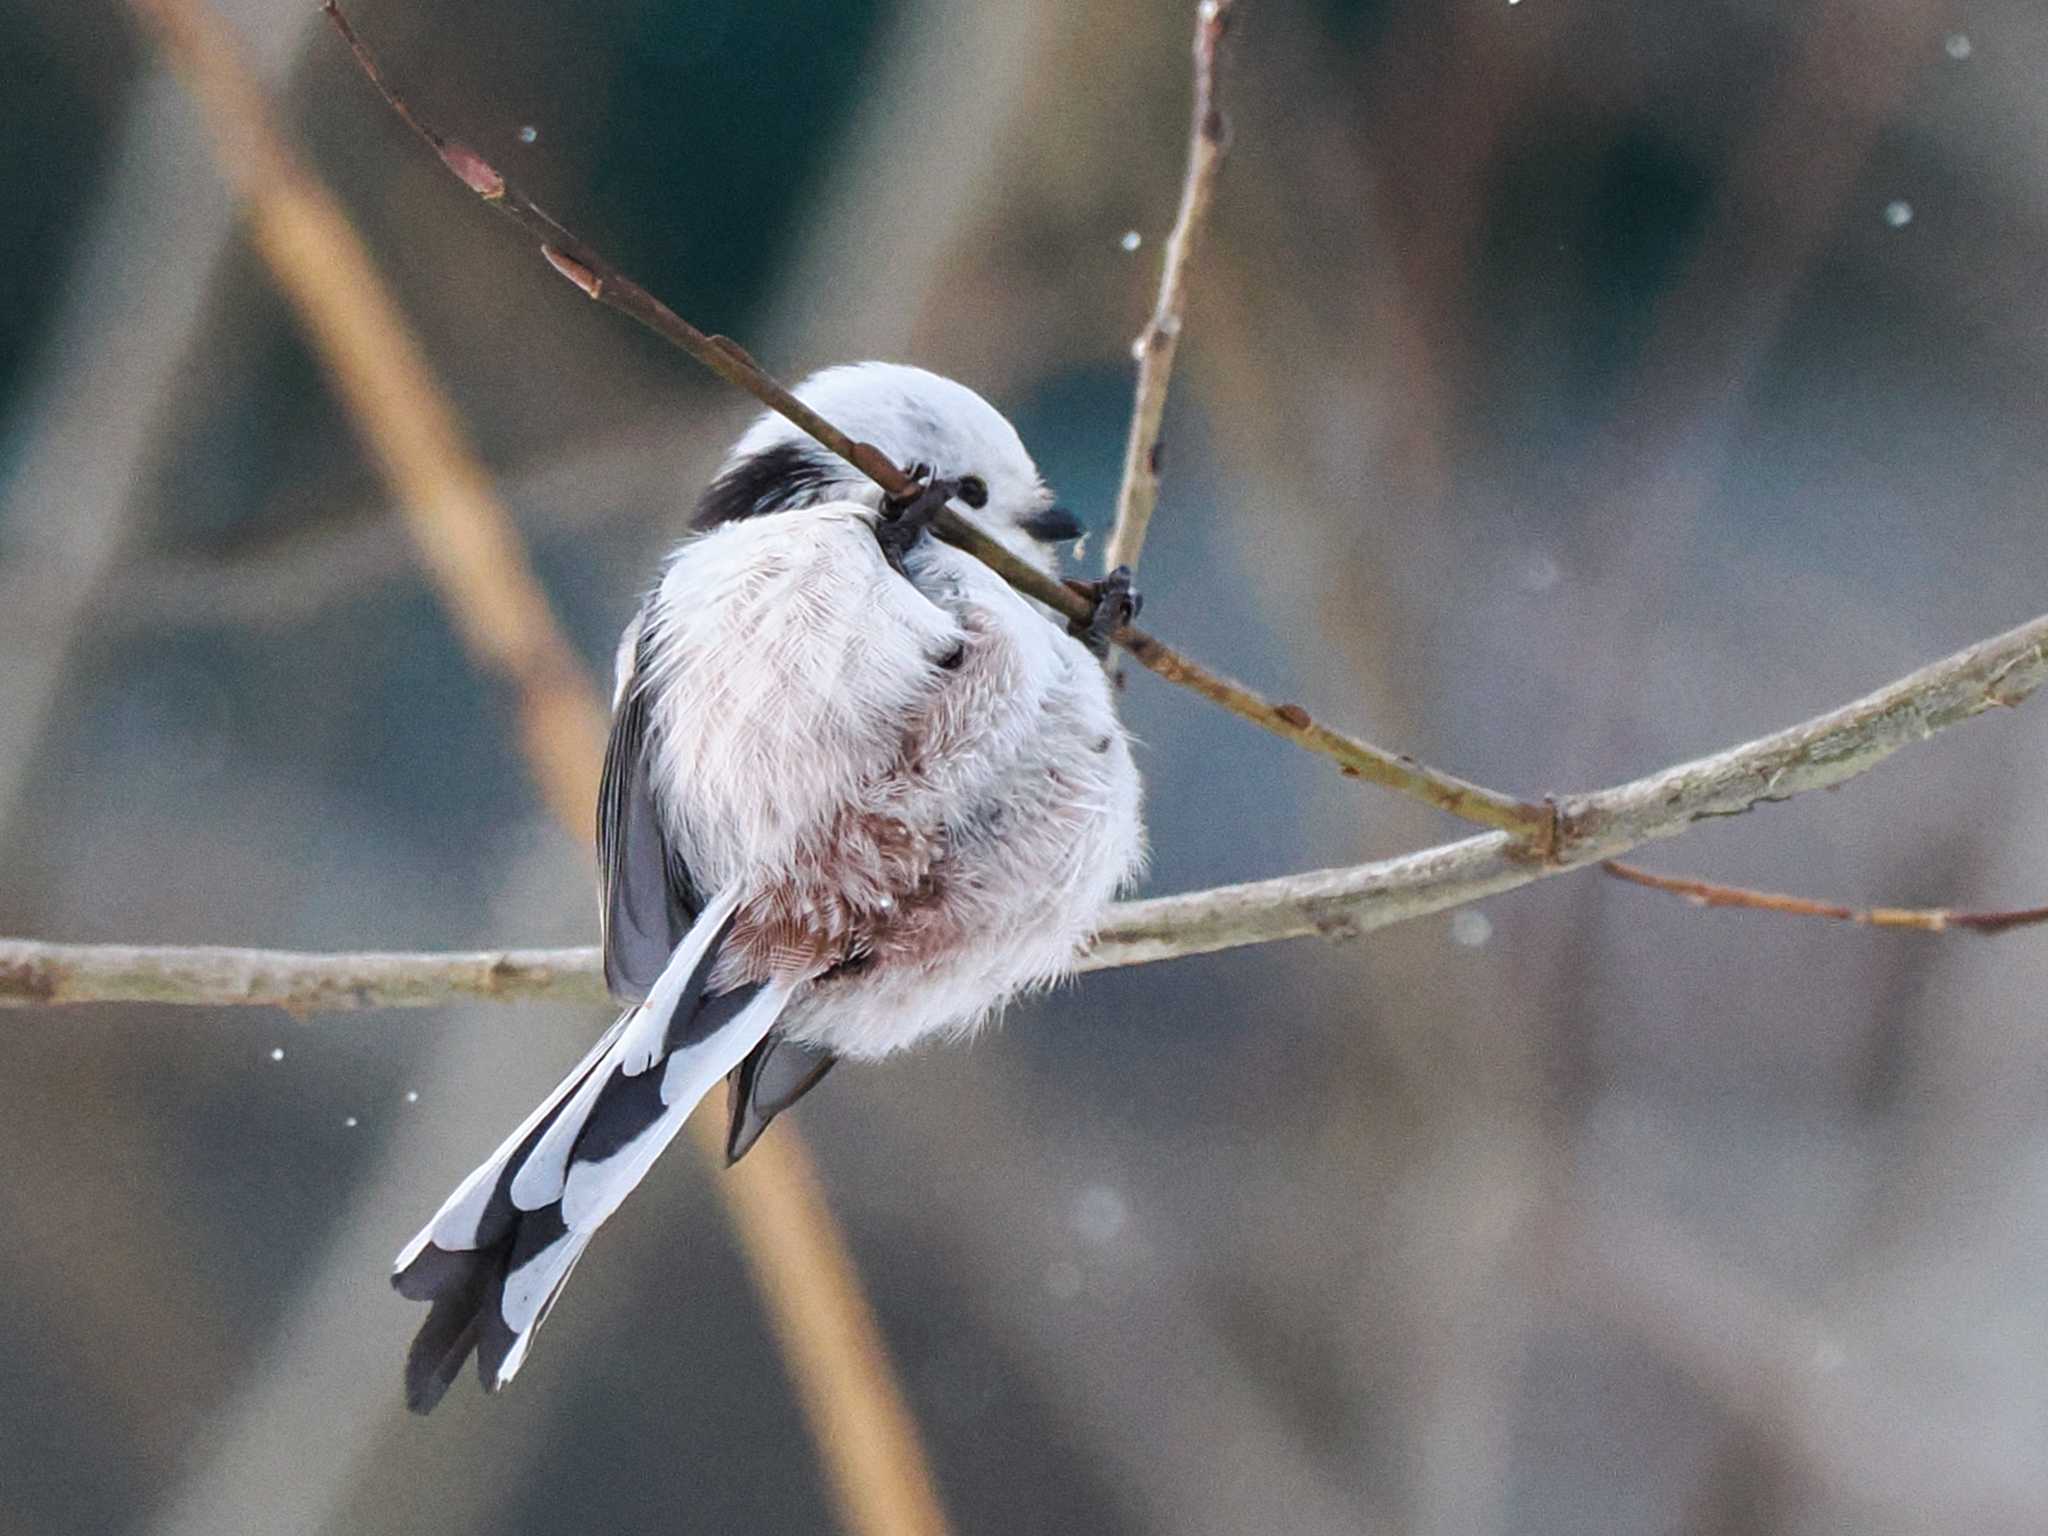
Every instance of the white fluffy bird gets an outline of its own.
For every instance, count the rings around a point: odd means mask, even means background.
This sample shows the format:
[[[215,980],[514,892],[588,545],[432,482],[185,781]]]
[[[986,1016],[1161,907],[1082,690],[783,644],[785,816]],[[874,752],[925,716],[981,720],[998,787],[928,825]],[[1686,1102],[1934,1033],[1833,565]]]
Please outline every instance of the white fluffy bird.
[[[1136,609],[1126,575],[1096,583],[1097,619],[1078,634],[974,559],[923,532],[937,506],[957,499],[993,537],[1049,572],[1080,524],[1052,500],[1013,426],[971,389],[915,368],[871,362],[820,372],[796,391],[809,406],[926,479],[926,493],[904,507],[776,415],[745,433],[701,499],[694,536],[677,550],[623,637],[599,815],[605,975],[614,994],[634,1002],[559,1087],[454,1193],[396,1260],[395,1287],[432,1305],[407,1360],[407,1402],[422,1413],[436,1404],[473,1350],[487,1391],[509,1382],[584,1247],[720,1078],[730,1078],[729,1158],[737,1158],[839,1058],[876,1059],[933,1036],[966,1034],[1019,992],[1061,978],[1143,856],[1139,781],[1099,658],[1109,634]]]

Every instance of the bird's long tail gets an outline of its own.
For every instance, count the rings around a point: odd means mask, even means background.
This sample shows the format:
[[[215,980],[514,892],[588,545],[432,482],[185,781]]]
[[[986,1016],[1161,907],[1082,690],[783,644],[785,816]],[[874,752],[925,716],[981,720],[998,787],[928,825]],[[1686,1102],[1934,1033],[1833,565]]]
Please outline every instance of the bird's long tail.
[[[746,1057],[771,1029],[788,995],[786,982],[757,982],[707,997],[705,988],[739,903],[728,891],[708,904],[673,955],[645,1002],[625,1013],[539,1108],[460,1186],[396,1260],[393,1283],[401,1295],[433,1304],[412,1345],[406,1368],[407,1405],[424,1414],[439,1401],[474,1349],[483,1386],[495,1392],[517,1372],[533,1336],[594,1232],[642,1178],[706,1093]]]

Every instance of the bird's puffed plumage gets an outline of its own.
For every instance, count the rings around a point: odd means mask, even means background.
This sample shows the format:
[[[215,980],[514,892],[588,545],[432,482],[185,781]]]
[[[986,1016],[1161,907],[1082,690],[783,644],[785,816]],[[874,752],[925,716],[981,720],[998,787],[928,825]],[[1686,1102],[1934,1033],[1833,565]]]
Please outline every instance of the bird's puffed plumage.
[[[733,1082],[728,1154],[736,1157],[839,1058],[876,1059],[929,1037],[969,1032],[1014,995],[1065,975],[1113,895],[1142,862],[1139,781],[1102,667],[1062,624],[965,553],[922,537],[892,569],[874,535],[881,507],[876,488],[773,416],[744,435],[699,503],[701,534],[678,549],[624,636],[600,814],[606,979],[634,1004],[549,1100],[456,1193],[399,1258],[397,1288],[434,1304],[408,1363],[408,1400],[431,1408],[474,1347],[487,1389],[508,1381],[584,1246],[720,1076]],[[977,481],[975,519],[1025,557],[1053,568],[1047,533],[1071,534],[1010,424],[970,390],[917,369],[867,363],[818,374],[797,393],[852,435],[939,476]]]

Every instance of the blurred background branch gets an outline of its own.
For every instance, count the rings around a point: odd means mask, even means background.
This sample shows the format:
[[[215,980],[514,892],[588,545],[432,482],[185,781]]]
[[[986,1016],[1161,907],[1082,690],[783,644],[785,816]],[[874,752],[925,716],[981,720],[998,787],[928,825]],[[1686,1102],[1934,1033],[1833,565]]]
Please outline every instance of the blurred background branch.
[[[219,158],[243,204],[258,250],[313,337],[370,449],[380,460],[419,551],[476,665],[509,685],[519,706],[522,748],[531,772],[564,829],[577,836],[592,828],[608,713],[558,623],[512,525],[356,232],[340,206],[297,160],[229,34],[201,0],[132,0],[212,119]],[[914,1425],[848,1254],[797,1139],[789,1136],[743,1181],[719,1180],[812,1423],[815,1443],[847,1528],[877,1536],[935,1536],[946,1528]],[[723,1133],[698,1116],[700,1147],[722,1168]]]
[[[0,836],[4,836],[78,630],[88,623],[96,590],[126,544],[157,431],[203,321],[203,297],[232,236],[233,212],[223,194],[191,170],[196,134],[172,85],[160,82],[136,94],[121,124],[91,222],[72,258],[64,312],[54,323],[35,397],[20,406],[7,488],[9,557],[0,574],[0,718]],[[266,26],[249,64],[261,79],[280,79],[310,24],[304,17],[295,24]],[[137,250],[151,251],[158,280],[134,285],[122,277]]]
[[[465,444],[458,422],[343,210],[299,163],[274,126],[261,85],[242,63],[236,42],[202,0],[131,0],[211,117],[216,152],[270,273],[313,336],[369,449],[379,460],[417,551],[446,595],[447,607],[478,667],[514,694],[522,751],[557,817],[569,828],[594,826],[596,788],[607,714],[562,634],[486,473]]]

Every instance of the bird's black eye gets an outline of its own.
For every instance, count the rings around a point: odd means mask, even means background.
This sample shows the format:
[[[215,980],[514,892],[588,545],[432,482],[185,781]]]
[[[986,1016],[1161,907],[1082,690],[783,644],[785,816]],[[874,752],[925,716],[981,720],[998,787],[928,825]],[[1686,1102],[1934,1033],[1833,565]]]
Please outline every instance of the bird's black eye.
[[[1068,509],[1056,506],[1041,509],[1020,519],[1019,526],[1032,537],[1042,542],[1053,543],[1069,542],[1079,538],[1085,530],[1081,520]]]
[[[962,478],[959,483],[957,493],[959,499],[972,509],[979,509],[985,507],[989,499],[989,490],[985,481],[979,477],[968,476]]]

